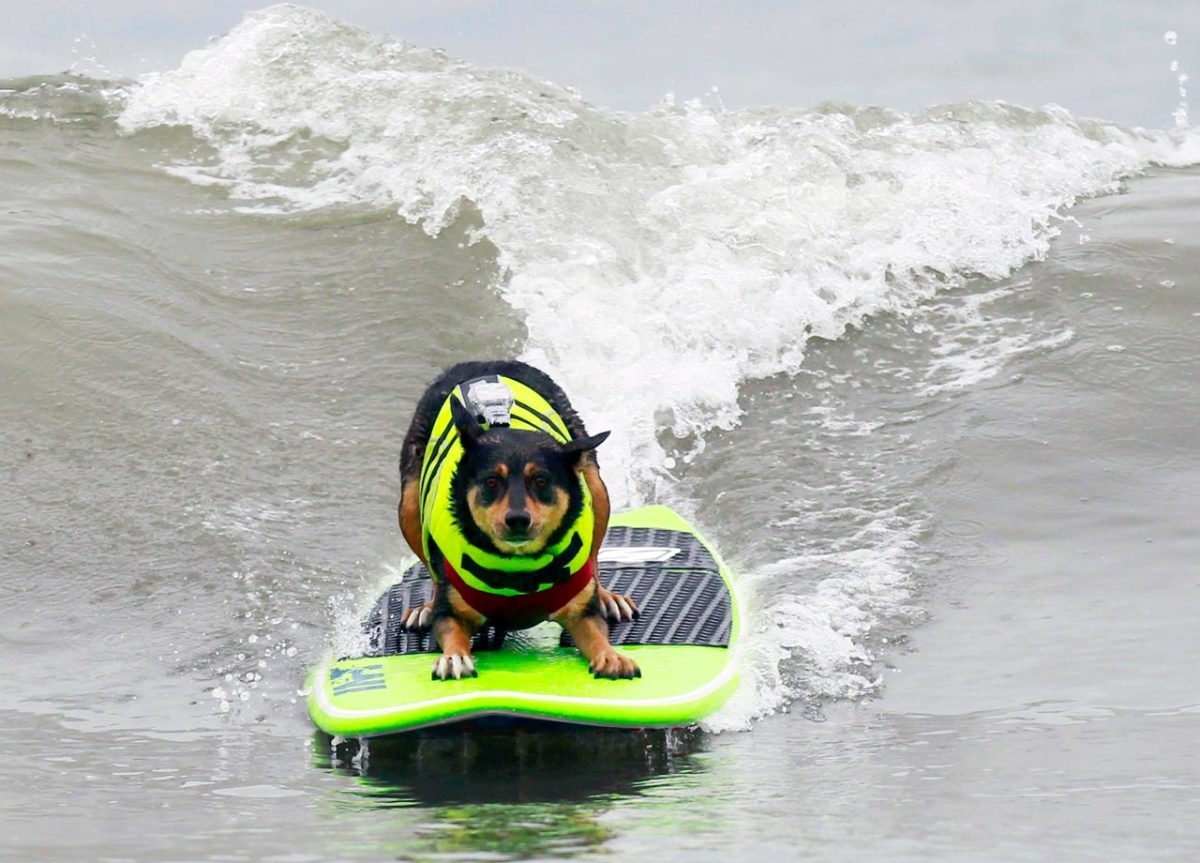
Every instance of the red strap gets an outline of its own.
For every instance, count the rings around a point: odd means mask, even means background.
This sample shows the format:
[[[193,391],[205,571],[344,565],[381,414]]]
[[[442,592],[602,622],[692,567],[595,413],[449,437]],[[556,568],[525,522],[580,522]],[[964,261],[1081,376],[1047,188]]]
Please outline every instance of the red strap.
[[[443,569],[448,580],[470,606],[494,623],[503,624],[505,620],[527,616],[529,612],[538,611],[548,615],[560,609],[585,587],[595,574],[595,566],[590,555],[583,567],[565,582],[540,592],[512,596],[480,591],[465,582],[448,561],[444,561]]]

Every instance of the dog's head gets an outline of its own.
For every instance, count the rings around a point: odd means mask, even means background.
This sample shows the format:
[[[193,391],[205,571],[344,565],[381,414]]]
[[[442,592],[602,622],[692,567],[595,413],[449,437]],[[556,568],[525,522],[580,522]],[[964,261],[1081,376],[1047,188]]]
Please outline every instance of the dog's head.
[[[467,538],[479,547],[512,556],[535,556],[558,542],[579,516],[584,502],[577,471],[585,454],[594,449],[609,436],[609,431],[564,444],[541,432],[495,427],[485,431],[456,398],[451,400],[451,409],[464,451],[453,480],[452,497],[455,517]]]

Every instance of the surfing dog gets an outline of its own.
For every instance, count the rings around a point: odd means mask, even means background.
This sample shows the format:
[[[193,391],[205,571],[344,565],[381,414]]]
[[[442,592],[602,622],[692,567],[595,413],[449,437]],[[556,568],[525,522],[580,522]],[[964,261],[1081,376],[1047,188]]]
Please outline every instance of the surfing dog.
[[[608,621],[631,620],[639,614],[631,598],[606,591],[599,583],[597,558],[610,513],[608,493],[600,476],[595,450],[609,435],[609,431],[591,436],[559,386],[547,374],[519,361],[461,362],[437,377],[419,401],[399,457],[402,488],[398,514],[402,535],[433,577],[434,591],[429,603],[404,611],[402,625],[411,630],[431,629],[442,652],[431,673],[438,680],[478,676],[470,648],[472,636],[487,622],[506,630],[527,628],[548,619],[561,624],[570,634],[594,677],[615,679],[641,677],[637,663],[610,645]]]

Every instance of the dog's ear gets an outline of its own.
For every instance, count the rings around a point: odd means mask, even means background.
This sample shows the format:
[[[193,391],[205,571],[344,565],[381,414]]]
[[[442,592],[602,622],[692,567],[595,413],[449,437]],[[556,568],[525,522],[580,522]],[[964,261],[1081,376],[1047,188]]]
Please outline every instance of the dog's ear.
[[[571,457],[572,461],[577,464],[584,453],[595,449],[609,437],[611,433],[609,430],[586,438],[580,439],[574,439],[562,445],[562,451]]]
[[[478,422],[458,398],[452,396],[450,400],[452,417],[464,447],[468,447],[477,443],[482,431]]]

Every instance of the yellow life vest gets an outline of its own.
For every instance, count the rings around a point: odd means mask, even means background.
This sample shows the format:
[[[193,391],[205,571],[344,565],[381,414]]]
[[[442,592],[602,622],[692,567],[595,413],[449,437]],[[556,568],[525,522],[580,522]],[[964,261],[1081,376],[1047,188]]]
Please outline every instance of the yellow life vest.
[[[433,424],[421,469],[419,488],[423,533],[422,539],[426,560],[432,561],[431,546],[435,544],[456,575],[470,588],[485,593],[517,597],[549,591],[574,577],[589,563],[594,529],[594,517],[589,490],[581,475],[578,479],[583,496],[583,507],[576,522],[557,543],[536,556],[504,557],[471,544],[460,528],[452,510],[452,483],[464,450],[452,413],[451,400],[456,398],[475,416],[479,398],[472,399],[480,382],[488,395],[507,396],[496,385],[506,386],[511,397],[506,416],[502,406],[485,409],[484,414],[492,419],[483,426],[506,425],[512,428],[544,432],[564,445],[572,439],[566,423],[545,398],[522,382],[498,374],[458,384],[441,407]]]

